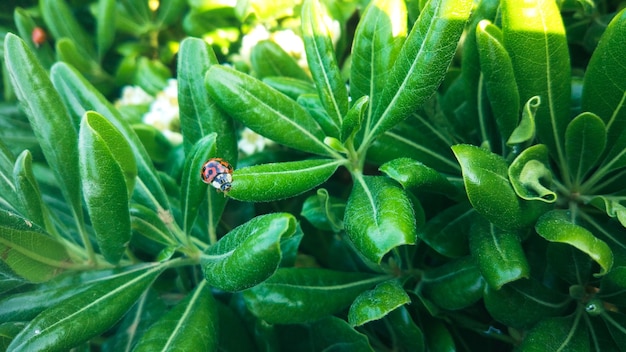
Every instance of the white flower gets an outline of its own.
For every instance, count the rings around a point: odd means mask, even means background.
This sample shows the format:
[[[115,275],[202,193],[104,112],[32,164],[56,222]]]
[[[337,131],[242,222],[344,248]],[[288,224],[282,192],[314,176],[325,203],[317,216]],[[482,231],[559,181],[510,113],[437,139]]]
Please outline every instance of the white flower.
[[[160,130],[163,134],[172,144],[176,145],[182,143],[182,136],[179,132],[180,120],[178,101],[177,82],[175,79],[170,79],[163,91],[159,92],[150,107],[150,109],[143,117],[143,122]]]
[[[308,67],[306,60],[306,55],[303,42],[301,37],[297,35],[290,29],[286,29],[284,30],[280,30],[272,33],[271,38],[274,42],[280,46],[286,52],[296,59],[299,65],[304,68]]]
[[[141,87],[137,86],[125,86],[122,91],[122,97],[116,101],[116,106],[135,105],[139,105],[150,104],[155,98],[144,91]]]
[[[241,47],[239,53],[244,62],[250,64],[251,51],[258,42],[269,39],[270,35],[269,31],[262,25],[258,24],[247,34],[242,38]]]
[[[274,143],[274,142],[258,134],[247,127],[242,130],[240,138],[238,142],[238,148],[246,155],[251,155],[257,152],[263,151],[265,147],[270,145]]]

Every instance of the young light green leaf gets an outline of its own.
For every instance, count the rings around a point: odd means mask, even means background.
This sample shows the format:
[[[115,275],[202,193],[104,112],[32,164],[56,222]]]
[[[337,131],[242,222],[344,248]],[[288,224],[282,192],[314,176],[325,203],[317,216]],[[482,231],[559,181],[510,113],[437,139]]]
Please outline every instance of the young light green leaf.
[[[301,17],[303,38],[307,61],[317,88],[321,102],[333,122],[334,127],[333,133],[328,135],[338,139],[343,119],[348,110],[348,94],[345,81],[343,80],[335,54],[334,47],[330,32],[325,23],[326,14],[318,0],[304,0]]]
[[[296,233],[296,219],[288,213],[274,213],[257,217],[234,229],[212,246],[207,249],[202,257],[202,266],[205,278],[211,285],[220,289],[233,292],[243,290],[254,286],[270,277],[278,268],[282,258],[281,243]]]
[[[63,268],[69,264],[70,258],[63,244],[52,238],[39,227],[28,220],[14,213],[4,210],[0,210],[0,247],[1,259],[4,264],[3,272],[8,272],[13,276],[19,277],[31,282],[45,282],[62,272]]]
[[[346,206],[344,221],[346,231],[357,249],[364,257],[375,263],[380,263],[384,255],[394,248],[406,244],[414,244],[416,240],[416,222],[411,202],[405,192],[394,182],[384,177],[368,176],[358,176],[354,183],[353,189]]]
[[[389,177],[397,181],[406,189],[444,194],[453,199],[460,195],[459,189],[450,182],[447,178],[437,171],[429,167],[418,161],[408,158],[398,158],[381,165],[379,169],[381,171]]]
[[[217,134],[217,149],[220,153],[220,157],[230,161],[236,167],[237,151],[237,144],[234,126],[232,119],[219,109],[214,101],[208,93],[204,81],[204,77],[208,69],[218,61],[211,47],[203,40],[196,38],[187,38],[182,41],[178,57],[177,71],[178,75],[178,97],[180,112],[181,130],[184,137],[183,141],[185,150],[187,154],[194,144],[203,137],[213,132]]]
[[[350,69],[350,92],[352,99],[357,100],[364,96],[369,96],[371,100],[367,112],[368,119],[365,124],[369,126],[371,111],[375,105],[374,100],[377,100],[389,78],[389,72],[397,57],[407,34],[407,11],[405,2],[396,0],[376,0],[370,2],[363,13],[355,32],[352,50],[352,63]]]
[[[326,189],[318,189],[317,194],[307,198],[303,204],[301,214],[305,218],[315,227],[322,230],[327,231],[340,232],[343,228],[343,222],[345,207],[345,202],[337,198],[330,196]]]
[[[300,323],[314,321],[337,312],[348,307],[361,292],[370,288],[381,282],[390,279],[386,276],[380,276],[364,273],[341,272],[316,268],[287,268],[279,270],[270,278],[263,283],[243,292],[243,296],[247,306],[253,314],[269,323],[278,324]]]
[[[363,292],[355,299],[350,308],[348,315],[348,321],[351,326],[361,326],[368,322],[381,319],[395,309],[411,302],[409,297],[400,283],[396,279],[378,284],[374,289]]]
[[[591,198],[588,203],[597,208],[605,212],[609,216],[613,218],[617,218],[620,223],[626,228],[626,207],[620,203],[623,199],[623,197],[606,195],[607,196],[596,196]]]
[[[506,143],[510,146],[532,141],[536,134],[535,117],[536,112],[540,105],[541,101],[540,96],[533,96],[525,103],[522,113],[522,117],[519,124],[512,133]]]
[[[76,70],[64,63],[56,63],[52,68],[50,73],[53,83],[60,94],[63,103],[70,111],[78,122],[87,110],[97,111],[115,126],[128,142],[133,151],[137,166],[139,178],[149,191],[149,196],[146,191],[138,187],[137,190],[145,203],[157,209],[157,204],[153,204],[154,199],[163,210],[169,210],[169,201],[162,183],[152,162],[146,150],[127,120],[122,117],[112,104],[83,77]]]
[[[426,270],[418,288],[419,292],[438,306],[445,309],[452,310],[456,310],[464,308],[478,301],[482,296],[485,282],[473,258],[468,256],[456,259],[438,267]]]
[[[133,154],[131,149],[123,135],[106,119],[101,115],[95,112],[87,112],[81,124],[79,140],[79,147],[81,182],[86,204],[101,252],[108,261],[115,263],[121,259],[131,235],[131,228],[129,210],[129,199],[132,194],[137,170]]]
[[[564,243],[572,246],[587,254],[592,259],[599,264],[601,268],[600,272],[593,275],[598,277],[606,274],[611,270],[613,263],[613,253],[607,243],[593,235],[590,231],[572,222],[572,217],[568,211],[553,210],[540,217],[535,227],[537,233],[550,242]]]
[[[408,36],[387,78],[387,82],[378,100],[374,99],[373,116],[367,138],[371,139],[385,132],[415,112],[427,99],[431,97],[443,79],[454,54],[456,50],[457,43],[464,29],[465,24],[469,17],[472,6],[472,1],[466,0],[430,0],[426,5]]]
[[[607,146],[621,151],[625,149],[626,142],[625,138],[620,138],[626,125],[626,81],[618,78],[626,76],[626,69],[621,58],[626,54],[626,11],[623,10],[615,16],[606,29],[593,53],[585,72],[582,99],[582,111],[588,111],[600,117],[605,122],[607,133]],[[619,139],[622,143],[616,143]]]
[[[202,180],[200,176],[203,164],[212,157],[217,156],[217,150],[216,143],[217,136],[214,132],[205,136],[197,142],[194,145],[187,155],[185,160],[181,182],[181,209],[184,217],[183,224],[183,230],[189,234],[197,216],[199,207],[207,194],[207,186]],[[225,204],[224,197],[221,197],[221,206],[217,207],[211,207],[220,214],[211,215],[212,218],[219,218]]]
[[[471,226],[469,236],[470,250],[474,258],[483,277],[490,287],[500,289],[504,284],[524,278],[530,278],[530,267],[523,250],[520,239],[517,233],[508,231],[501,230],[482,218],[478,218]]]
[[[162,270],[162,267],[154,265],[146,265],[130,271],[99,281],[86,290],[76,294],[41,313],[26,326],[12,341],[9,350],[14,351],[21,351],[44,350],[55,351],[68,350],[81,344],[111,328],[131,307]]]
[[[567,164],[572,180],[576,184],[580,184],[586,175],[597,163],[604,151],[607,141],[607,134],[605,126],[602,120],[595,114],[588,112],[584,112],[575,117],[568,125],[565,136],[565,149]]]
[[[115,0],[98,0],[98,5],[96,15],[97,15],[96,22],[96,40],[98,57],[101,61],[107,51],[111,46],[115,38],[116,31],[114,30],[115,26],[116,8],[116,4]]]
[[[256,165],[236,170],[233,174],[232,188],[228,193],[229,197],[244,201],[261,202],[277,200],[295,196],[311,189],[325,182],[344,161],[329,159],[310,159],[301,161]]]
[[[570,58],[563,22],[556,2],[539,0],[520,1],[516,0],[507,0],[501,2],[503,32],[503,41],[512,61],[521,101],[526,101],[537,94],[541,97],[542,105],[538,108],[535,118],[539,141],[546,144],[551,154],[564,164],[563,139],[570,112],[571,75]]]
[[[214,65],[210,67],[205,78],[205,82],[208,92],[222,109],[254,131],[281,144],[297,149],[318,154],[327,155],[332,154],[331,150],[323,142],[324,134],[316,121],[300,106],[296,102],[263,83],[247,75],[226,67]]]
[[[287,77],[303,81],[310,84],[311,79],[307,73],[300,67],[295,59],[284,50],[281,46],[270,40],[262,40],[253,47],[250,56],[251,66],[259,78],[264,78],[273,76],[280,77]]]
[[[549,203],[554,203],[557,199],[557,194],[549,188],[552,182],[552,173],[549,168],[550,162],[547,147],[541,143],[527,148],[518,155],[508,168],[508,176],[512,186],[518,196],[523,199],[528,200],[537,200]]]
[[[60,99],[59,94],[54,88],[46,72],[23,41],[13,34],[8,34],[5,38],[4,44],[5,52],[5,63],[16,92],[29,119],[30,124],[41,147],[45,157],[53,172],[66,199],[70,205],[77,221],[82,221],[82,208],[80,188],[76,187],[79,183],[77,133],[76,126],[64,106],[59,103]]]
[[[43,227],[53,226],[49,221],[46,206],[43,201],[39,186],[32,169],[32,155],[28,150],[24,150],[17,158],[13,172],[13,182],[15,186],[15,191],[21,202],[23,212],[28,219]]]
[[[134,352],[176,351],[213,351],[217,349],[217,339],[219,330],[217,304],[211,293],[210,286],[203,280],[198,287],[163,316],[143,334],[133,349]],[[199,329],[200,325],[204,328]]]
[[[502,139],[507,140],[517,125],[519,118],[520,99],[510,56],[507,52],[502,43],[502,33],[500,29],[487,20],[482,20],[478,25],[476,32],[476,37],[480,62],[480,69],[483,75],[483,83],[486,89],[493,116],[494,116]]]
[[[354,137],[359,130],[361,129],[364,118],[367,114],[370,104],[369,106],[370,101],[369,96],[362,96],[351,106],[342,124],[341,129],[341,141],[344,142]]]
[[[40,6],[41,14],[46,24],[46,26],[51,32],[53,36],[56,40],[67,38],[76,43],[77,48],[92,58],[97,58],[94,45],[94,41],[85,30],[78,22],[72,11],[68,5],[64,0],[39,0]]]

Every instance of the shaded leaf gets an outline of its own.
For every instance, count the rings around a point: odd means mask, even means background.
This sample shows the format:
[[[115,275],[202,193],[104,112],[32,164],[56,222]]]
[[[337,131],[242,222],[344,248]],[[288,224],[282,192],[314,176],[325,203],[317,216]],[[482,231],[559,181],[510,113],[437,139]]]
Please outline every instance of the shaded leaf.
[[[589,350],[589,336],[584,324],[580,320],[580,314],[576,314],[567,317],[546,319],[541,321],[530,330],[519,348],[524,351],[544,351],[548,350],[555,351],[559,350],[564,351],[582,351]]]
[[[452,310],[456,310],[464,308],[476,302],[482,298],[483,290],[486,284],[472,257],[462,257],[435,268],[429,269],[424,272],[423,278],[419,285],[419,292],[438,306],[445,309]]]
[[[348,315],[348,322],[353,326],[360,326],[371,321],[381,319],[395,309],[403,305],[410,303],[410,299],[404,289],[398,281],[393,280],[384,282],[379,284],[373,289],[360,294],[351,305]]]
[[[596,164],[604,151],[607,141],[607,135],[605,125],[597,115],[587,112],[580,114],[571,121],[566,129],[565,140],[565,149],[567,164],[571,177],[574,182],[579,183]]]

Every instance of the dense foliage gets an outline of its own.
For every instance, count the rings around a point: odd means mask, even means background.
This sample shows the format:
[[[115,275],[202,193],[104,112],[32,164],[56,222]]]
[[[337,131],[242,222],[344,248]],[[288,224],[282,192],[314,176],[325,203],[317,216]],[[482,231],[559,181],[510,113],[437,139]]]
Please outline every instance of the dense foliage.
[[[56,350],[147,351],[168,350],[277,351],[424,351],[428,350],[619,351],[626,343],[626,116],[626,11],[610,1],[492,0],[372,0],[368,3],[308,0],[292,3],[189,1],[146,2],[99,0],[87,6],[58,0],[43,0],[29,8],[15,8],[11,20],[3,19],[3,100],[0,106],[0,349],[9,351]],[[129,107],[111,103],[126,85],[137,85],[150,95],[160,95],[176,77],[179,116],[173,128],[183,136],[180,144],[140,118],[148,106]],[[306,64],[271,40],[259,40],[246,55],[246,37],[257,25],[300,32],[306,56]],[[206,161],[217,156],[234,166],[232,189],[224,194],[203,182],[200,173]],[[274,141],[262,151],[241,152],[245,132]]]

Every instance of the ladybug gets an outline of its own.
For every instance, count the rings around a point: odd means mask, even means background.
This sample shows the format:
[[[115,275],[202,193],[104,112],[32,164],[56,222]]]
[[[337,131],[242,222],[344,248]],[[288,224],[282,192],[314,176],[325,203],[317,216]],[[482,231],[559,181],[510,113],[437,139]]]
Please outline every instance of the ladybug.
[[[32,34],[32,40],[36,47],[38,47],[42,44],[47,40],[47,35],[45,31],[40,27],[35,27],[32,31],[31,36]]]
[[[201,172],[202,181],[213,186],[219,191],[224,192],[228,192],[231,188],[233,168],[228,162],[220,158],[212,158],[203,165]]]

